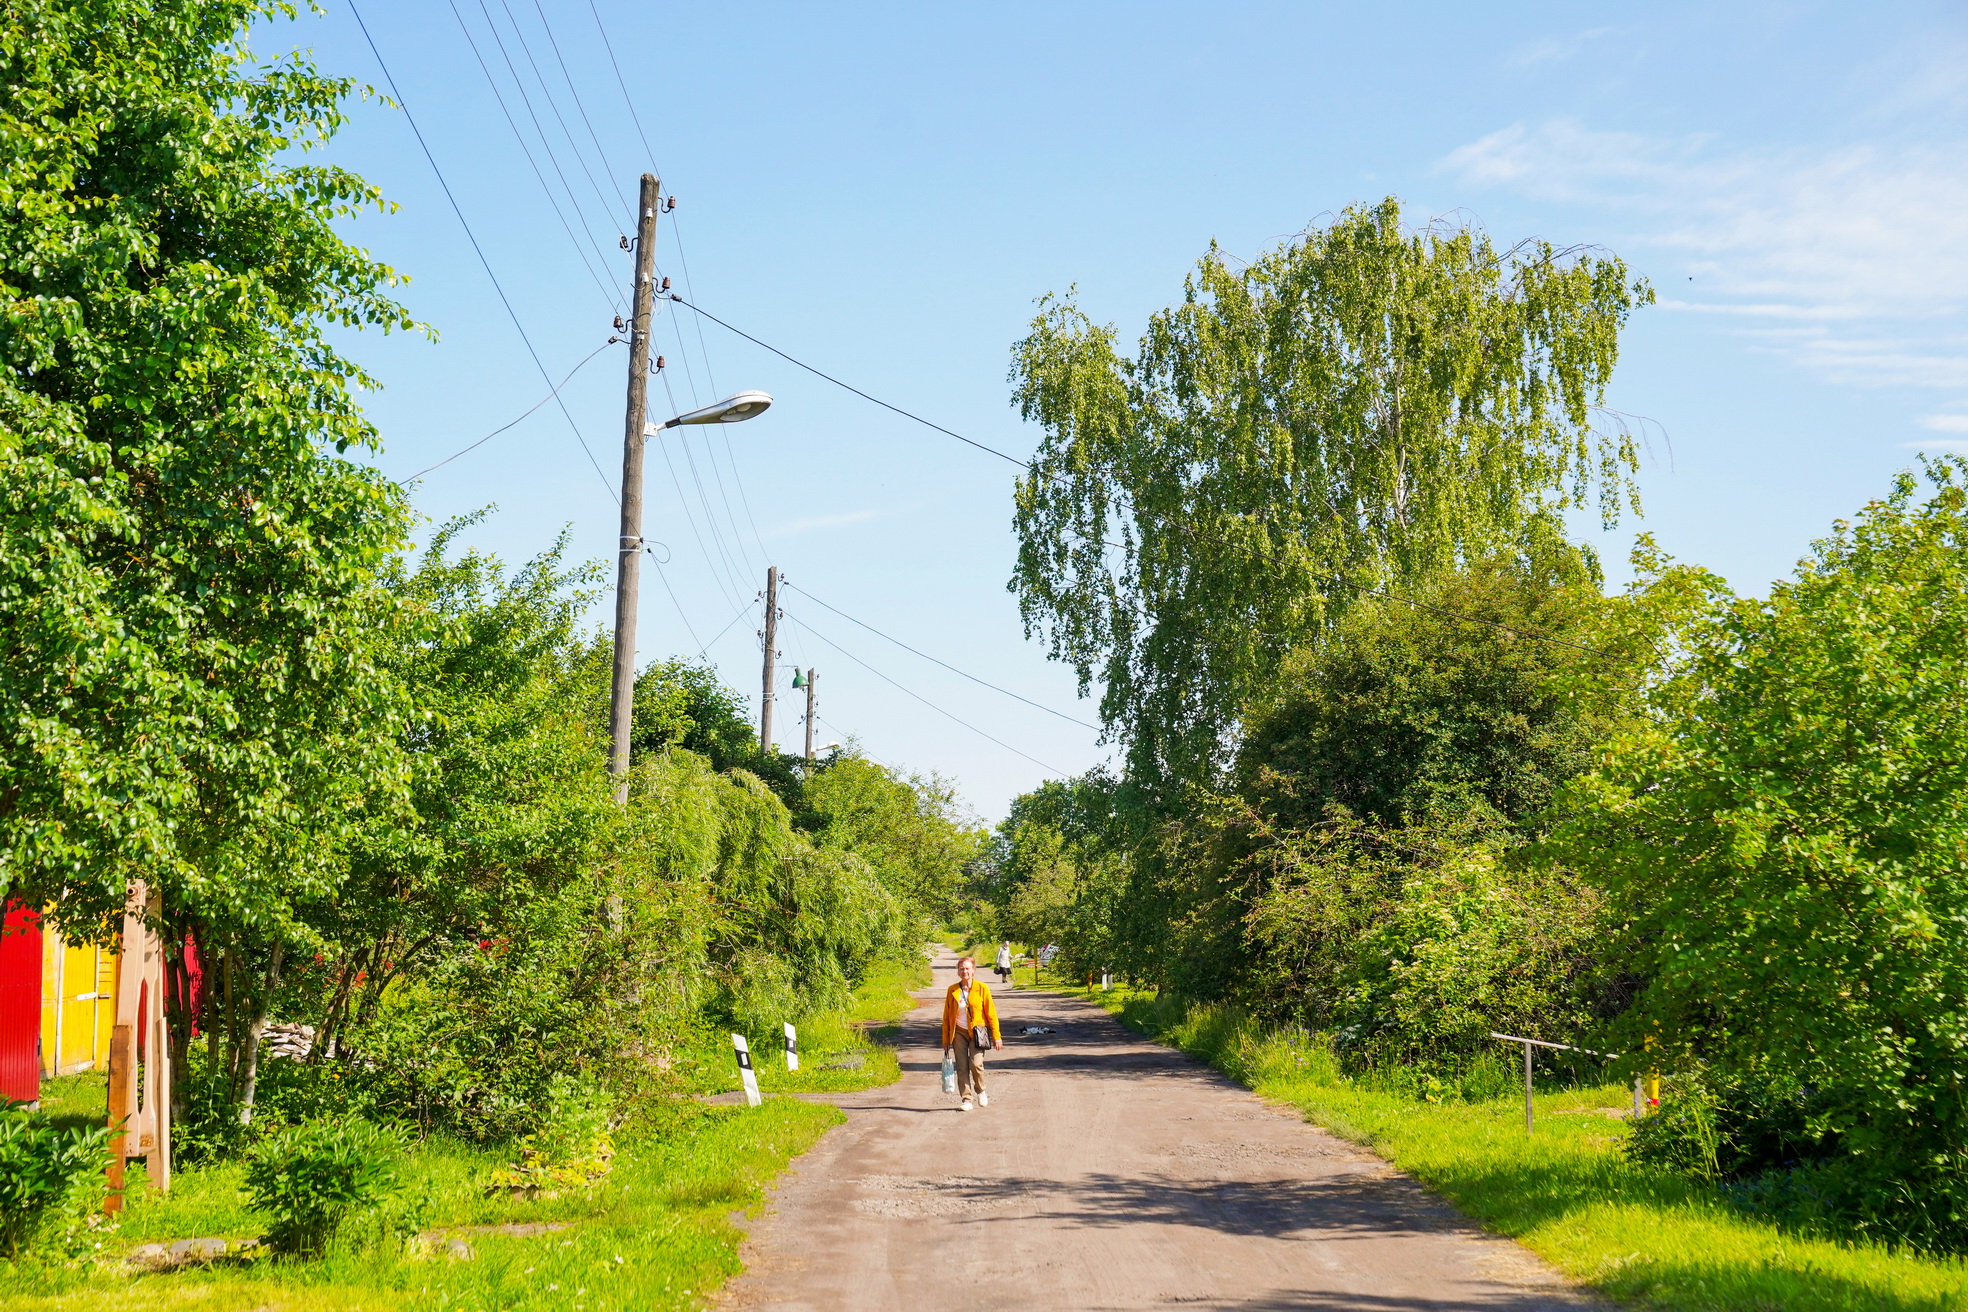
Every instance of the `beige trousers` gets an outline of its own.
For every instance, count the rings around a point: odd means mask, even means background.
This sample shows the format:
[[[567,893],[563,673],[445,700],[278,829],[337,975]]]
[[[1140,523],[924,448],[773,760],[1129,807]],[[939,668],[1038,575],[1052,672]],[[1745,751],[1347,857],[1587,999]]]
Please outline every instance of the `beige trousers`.
[[[968,1098],[984,1091],[985,1071],[983,1052],[975,1047],[968,1033],[959,1030],[954,1034],[953,1049],[958,1089],[961,1096]]]

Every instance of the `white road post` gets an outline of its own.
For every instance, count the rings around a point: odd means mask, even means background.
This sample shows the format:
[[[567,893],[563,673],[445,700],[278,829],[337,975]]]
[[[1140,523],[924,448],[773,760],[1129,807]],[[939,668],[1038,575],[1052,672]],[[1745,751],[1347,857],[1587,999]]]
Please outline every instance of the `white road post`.
[[[800,1069],[797,1034],[796,1027],[790,1022],[784,1023],[786,1069],[790,1072],[796,1072]]]
[[[754,1107],[760,1106],[762,1101],[747,1041],[744,1035],[733,1032],[732,1037],[744,1092],[749,1106]]]

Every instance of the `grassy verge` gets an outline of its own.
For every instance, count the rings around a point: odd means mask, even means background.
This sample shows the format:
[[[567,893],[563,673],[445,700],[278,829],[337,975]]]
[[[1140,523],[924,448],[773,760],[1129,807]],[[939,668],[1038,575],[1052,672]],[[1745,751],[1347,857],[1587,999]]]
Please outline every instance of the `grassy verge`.
[[[875,967],[856,990],[844,1010],[809,1017],[798,1024],[801,1070],[791,1073],[786,1068],[781,1035],[748,1035],[759,1085],[764,1093],[843,1092],[883,1086],[901,1078],[894,1043],[900,1032],[900,1017],[914,1006],[909,991],[931,982],[929,960],[920,956]],[[683,1057],[691,1064],[688,1081],[699,1092],[716,1094],[742,1088],[734,1053],[727,1034],[709,1035]]]
[[[118,1227],[95,1236],[90,1257],[69,1266],[48,1259],[0,1264],[0,1312],[74,1312],[108,1306],[142,1312],[346,1309],[464,1312],[497,1309],[663,1309],[700,1307],[740,1267],[733,1213],[757,1207],[770,1180],[844,1117],[834,1107],[777,1097],[756,1108],[706,1106],[691,1100],[663,1115],[661,1132],[623,1132],[614,1171],[594,1190],[538,1201],[486,1195],[484,1179],[511,1155],[435,1137],[414,1146],[406,1173],[422,1193],[426,1226],[472,1246],[472,1260],[368,1252],[333,1255],[319,1262],[218,1263],[149,1273],[129,1269],[122,1257],[138,1244],[208,1236],[236,1239],[256,1236],[265,1224],[241,1200],[242,1165],[233,1163],[181,1170],[167,1196],[146,1193],[136,1167],[129,1209]],[[781,1063],[760,1063],[761,1084],[771,1091],[866,1089],[890,1082],[900,1074],[882,1028],[911,1006],[908,990],[928,980],[927,963],[901,962],[870,975],[844,1012],[812,1018],[801,1025],[803,1071],[788,1076]],[[101,1077],[80,1076],[47,1083],[43,1108],[59,1117],[93,1121],[101,1116]],[[703,1055],[702,1084],[737,1088],[729,1047]],[[553,1222],[564,1228],[528,1236],[469,1228]]]
[[[1294,1036],[1266,1035],[1233,1011],[1211,1008],[1186,1009],[1118,988],[1113,991],[1064,990],[1100,1003],[1134,1028],[1204,1058],[1261,1095],[1295,1106],[1310,1120],[1374,1151],[1442,1194],[1472,1218],[1525,1244],[1568,1275],[1605,1294],[1646,1306],[1679,1309],[1902,1312],[1968,1308],[1968,1265],[1789,1231],[1733,1209],[1721,1188],[1628,1163],[1620,1151],[1627,1127],[1609,1113],[1630,1105],[1630,1091],[1616,1086],[1555,1091],[1536,1096],[1537,1133],[1525,1135],[1522,1096],[1491,1101],[1434,1103],[1362,1086],[1341,1077],[1329,1053]]]

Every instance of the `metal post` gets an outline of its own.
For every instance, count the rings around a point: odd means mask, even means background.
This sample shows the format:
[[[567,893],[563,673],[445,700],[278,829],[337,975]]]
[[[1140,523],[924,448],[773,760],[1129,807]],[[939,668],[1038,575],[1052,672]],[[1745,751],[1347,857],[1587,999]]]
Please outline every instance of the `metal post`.
[[[644,173],[641,179],[625,426],[622,483],[620,491],[620,526],[610,726],[611,733],[609,770],[616,777],[615,800],[624,804],[628,797],[636,655],[636,637],[640,558],[642,553],[643,456],[646,441],[647,405],[657,207],[660,185],[655,175]]]
[[[1525,1042],[1524,1047],[1525,1111],[1527,1135],[1534,1133],[1533,1072],[1533,1049],[1531,1043]]]

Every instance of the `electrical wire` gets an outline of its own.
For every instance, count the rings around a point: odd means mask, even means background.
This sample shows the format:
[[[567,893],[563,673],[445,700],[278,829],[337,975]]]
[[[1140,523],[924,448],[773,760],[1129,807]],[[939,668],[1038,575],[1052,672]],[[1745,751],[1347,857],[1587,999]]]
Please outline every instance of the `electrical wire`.
[[[895,773],[899,774],[903,773],[902,768],[869,751],[852,732],[843,729],[817,714],[813,718],[818,723],[826,726],[835,733],[841,735],[841,741],[833,745],[837,748],[852,745],[858,752]]]
[[[660,176],[660,169],[623,75],[612,41],[594,0],[589,0],[589,8],[609,59],[619,89],[651,168]],[[729,466],[755,542],[762,556],[769,558],[743,478],[738,469],[728,434],[719,433]],[[681,222],[671,212],[670,223],[685,289],[694,301],[695,291]],[[693,321],[699,352],[711,391],[716,392],[715,375],[701,321]],[[683,362],[694,395],[694,374],[688,352],[684,349],[681,326],[676,332],[679,359]]]
[[[677,613],[693,643],[698,641],[694,630],[669,580],[661,562],[652,555],[651,559],[654,564],[659,577]]]
[[[699,647],[698,654],[699,660],[706,657],[709,647],[716,644],[731,628],[741,618],[750,611],[756,600],[744,602],[726,624],[708,643],[703,644]]]
[[[972,439],[865,392],[806,363],[728,323],[672,292],[669,298],[794,365],[890,411],[1013,464],[1030,473],[1038,473],[1029,462]],[[1564,647],[1615,660],[1615,653],[1539,632],[1519,628],[1479,616],[1464,614],[1356,581],[1343,575],[1316,574],[1312,577],[1449,618],[1498,630],[1526,639]],[[1277,566],[1283,563],[1267,551],[1254,551],[1267,565]],[[1167,527],[1194,537],[1194,529],[1177,521],[1170,521]],[[1107,546],[1120,546],[1108,540]]]
[[[801,592],[804,596],[843,618],[899,647],[973,682],[1076,725],[1098,731],[1101,726],[1070,716],[971,674],[917,649],[840,610],[806,590],[781,579],[782,586]]]
[[[408,123],[478,258],[543,380],[552,386],[552,379],[491,266],[412,114],[355,3],[350,0],[350,8],[383,74],[395,103],[402,108]],[[612,498],[619,504],[619,497],[605,475],[556,390],[553,397],[576,439]]]
[[[579,114],[593,143],[605,175],[619,177],[614,169],[589,117],[575,82],[567,65],[541,1],[534,0],[534,6]],[[622,195],[625,210],[633,215],[636,201],[623,188]]]
[[[1029,463],[951,430],[863,391],[798,359],[726,322],[672,291],[668,299],[684,306],[792,364],[874,404],[1029,471]]]
[[[702,533],[698,534],[700,548],[704,550],[706,562],[729,602],[743,593],[743,585],[737,582],[741,575],[734,565],[719,533],[714,515],[688,443],[680,438],[678,443],[690,468],[704,516],[704,528],[717,548],[717,557],[722,558],[725,573],[721,578],[717,573],[719,559],[713,557]],[[665,371],[659,371],[658,376],[663,382],[673,413],[677,412],[676,402]],[[657,441],[664,442],[669,433],[677,430],[659,427]],[[670,460],[668,445],[663,446],[666,461]],[[679,497],[685,496],[679,480],[678,485]],[[687,498],[685,503],[686,515],[690,514]],[[670,461],[673,477],[675,472],[674,462]]]
[[[615,313],[621,313],[624,307],[619,291],[613,290],[596,270],[587,250],[576,235],[558,199],[542,173],[531,148],[519,126],[456,3],[452,0],[450,8],[485,78],[535,177],[582,264],[596,284]]]
[[[541,70],[531,45],[512,10],[509,0],[500,0],[501,6],[512,28],[514,36],[530,68],[552,115],[557,123],[575,156],[577,164],[589,182],[605,214],[611,212],[611,205],[589,167],[585,154],[579,147]],[[624,235],[618,223],[618,235]]]
[[[659,437],[656,441],[666,463],[681,506],[700,548],[712,581],[728,602],[734,598],[727,580],[719,574],[696,521],[667,445]]]
[[[806,621],[786,611],[784,615],[846,657],[912,698],[963,727],[1008,751],[1062,777],[1067,777],[1070,773],[1039,759],[986,732],[903,685],[844,648]]]
[[[596,238],[588,224],[585,212],[560,164],[559,156],[546,132],[508,49],[504,37],[492,16],[485,0],[478,0],[478,5],[522,103],[551,165],[558,178],[583,232],[598,254],[603,253],[603,244]]]
[[[615,339],[611,339],[578,363],[549,394],[512,420],[467,446],[409,477],[403,483],[410,483],[466,454],[520,423],[551,401],[584,366],[605,350]]]

